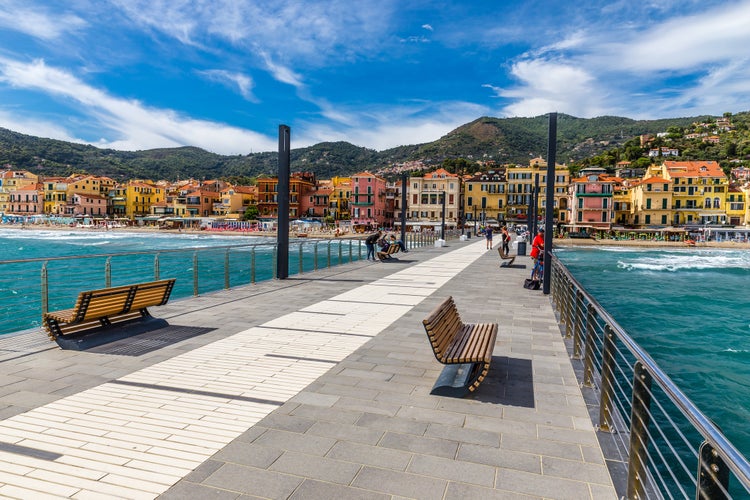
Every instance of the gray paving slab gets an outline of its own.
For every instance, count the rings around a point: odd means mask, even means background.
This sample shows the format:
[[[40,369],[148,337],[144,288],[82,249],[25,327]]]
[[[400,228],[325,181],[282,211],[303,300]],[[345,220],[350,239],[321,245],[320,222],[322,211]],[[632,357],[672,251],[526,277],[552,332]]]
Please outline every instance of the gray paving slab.
[[[525,268],[500,269],[496,251],[484,251],[483,241],[473,240],[405,253],[397,264],[354,262],[281,281],[272,281],[175,301],[152,311],[171,325],[205,328],[205,333],[142,355],[126,356],[95,352],[66,352],[28,334],[0,340],[0,419],[6,419],[149,368],[157,368],[165,361],[233,338],[236,334],[315,305],[385,278],[389,290],[408,280],[397,273],[456,251],[477,251],[476,260],[443,283],[441,276],[449,271],[435,268],[419,277],[423,284],[397,290],[402,299],[412,301],[399,318],[340,360],[302,390],[287,397],[270,412],[161,493],[161,498],[443,498],[617,498],[548,296],[521,288],[530,270],[530,260],[520,256],[516,262]],[[473,395],[462,399],[433,396],[429,393],[441,369],[430,349],[420,321],[447,295],[453,296],[465,322],[498,322],[499,332],[489,376]],[[286,351],[278,357],[280,363],[290,356]],[[315,315],[335,317],[335,311]],[[313,364],[328,360],[322,355]],[[185,437],[183,448],[193,442]]]

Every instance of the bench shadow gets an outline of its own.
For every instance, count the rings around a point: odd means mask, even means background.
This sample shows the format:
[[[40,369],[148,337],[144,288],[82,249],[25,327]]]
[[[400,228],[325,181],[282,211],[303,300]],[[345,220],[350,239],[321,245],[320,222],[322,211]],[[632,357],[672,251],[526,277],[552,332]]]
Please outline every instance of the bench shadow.
[[[485,379],[468,398],[483,402],[530,408],[534,408],[534,399],[532,360],[512,358],[504,356],[493,356],[489,371]]]
[[[138,356],[152,352],[175,343],[207,333],[215,329],[212,328],[170,325],[166,320],[152,317],[147,319],[94,330],[87,333],[68,337],[59,337],[55,340],[62,349],[83,351],[101,354],[132,356]]]
[[[524,264],[519,264],[503,265],[501,262],[500,268],[508,268],[521,269],[525,269],[528,267]]]

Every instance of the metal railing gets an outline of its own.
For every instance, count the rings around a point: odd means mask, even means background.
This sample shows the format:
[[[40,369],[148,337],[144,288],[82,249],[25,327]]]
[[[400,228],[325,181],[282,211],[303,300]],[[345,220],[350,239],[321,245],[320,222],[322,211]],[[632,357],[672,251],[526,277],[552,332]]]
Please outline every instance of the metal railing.
[[[172,298],[194,297],[203,293],[247,285],[274,278],[276,266],[276,245],[272,243],[245,244],[188,248],[46,258],[21,259],[0,261],[0,334],[6,334],[40,327],[42,316],[45,312],[73,307],[79,292],[83,291],[167,278],[177,278]],[[366,253],[363,238],[342,239],[325,239],[294,240],[289,244],[289,274],[300,274],[365,259]],[[407,233],[405,247],[413,249],[434,244],[437,237],[433,232]],[[446,230],[446,239],[457,238],[460,232]]]
[[[552,256],[551,291],[562,329],[572,351],[573,363],[581,380],[584,396],[595,409],[598,405],[598,427],[600,438],[609,440],[619,455],[626,458],[627,482],[616,487],[627,499],[658,498],[690,498],[705,499],[750,498],[750,463],[709,419],[698,409],[653,360],[577,281],[558,258]]]

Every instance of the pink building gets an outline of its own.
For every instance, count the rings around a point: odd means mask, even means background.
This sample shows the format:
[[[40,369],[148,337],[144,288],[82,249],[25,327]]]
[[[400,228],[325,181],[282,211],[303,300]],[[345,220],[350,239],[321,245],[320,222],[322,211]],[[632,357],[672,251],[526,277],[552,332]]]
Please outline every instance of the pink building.
[[[592,173],[584,173],[583,177],[571,179],[569,190],[571,213],[570,224],[574,226],[583,225],[601,229],[610,229],[614,215],[614,202],[613,197],[614,189],[617,179],[606,174]]]
[[[350,201],[350,211],[352,224],[357,225],[371,225],[380,227],[384,225],[386,217],[386,180],[368,172],[365,172],[352,175],[352,189]]]
[[[71,210],[68,215],[86,215],[96,217],[104,217],[108,215],[107,206],[108,197],[83,193],[74,193],[71,198]]]
[[[43,214],[44,198],[42,184],[35,183],[29,185],[23,186],[10,193],[9,198],[8,211],[13,214],[26,215]]]

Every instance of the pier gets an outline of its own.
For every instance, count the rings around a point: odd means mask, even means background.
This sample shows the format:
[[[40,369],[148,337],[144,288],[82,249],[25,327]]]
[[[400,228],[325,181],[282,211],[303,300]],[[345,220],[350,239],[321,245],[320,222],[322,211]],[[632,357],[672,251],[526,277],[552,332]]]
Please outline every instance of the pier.
[[[82,351],[62,350],[41,332],[0,337],[0,497],[141,498],[422,498],[426,499],[501,498],[608,499],[617,496],[549,297],[521,286],[530,273],[530,261],[518,258],[514,267],[501,269],[496,250],[486,251],[483,238],[405,253],[398,261],[378,262],[358,261],[282,280],[269,281],[174,301],[151,311],[170,325],[163,329]],[[429,395],[442,367],[433,357],[421,320],[447,295],[453,296],[465,322],[498,322],[499,332],[488,379],[468,398],[459,399]]]

